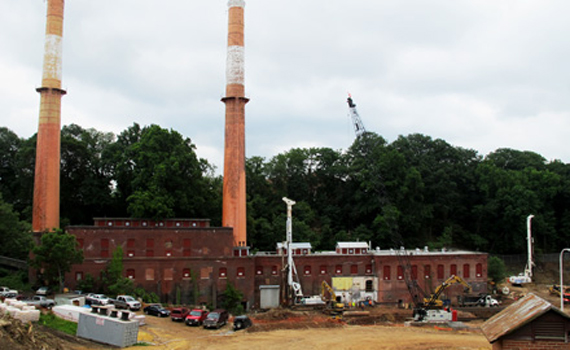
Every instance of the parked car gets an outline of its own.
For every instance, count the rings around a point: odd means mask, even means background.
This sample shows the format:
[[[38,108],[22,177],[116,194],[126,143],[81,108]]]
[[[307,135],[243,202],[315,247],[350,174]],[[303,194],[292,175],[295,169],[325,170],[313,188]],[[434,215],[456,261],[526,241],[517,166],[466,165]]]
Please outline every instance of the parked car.
[[[53,299],[49,299],[44,296],[41,296],[37,295],[33,297],[31,298],[33,299],[25,300],[24,301],[27,305],[31,306],[40,307],[50,308],[54,306],[55,306],[55,302]]]
[[[167,317],[170,315],[170,311],[157,304],[153,304],[148,306],[143,309],[143,312],[147,315],[151,315],[159,317]]]
[[[236,316],[234,319],[233,327],[234,331],[235,331],[247,328],[252,326],[252,322],[250,318],[245,315],[240,315],[242,316]]]
[[[48,296],[46,295],[51,294],[51,289],[49,287],[45,286],[42,286],[44,287],[40,287],[36,292],[36,295]]]
[[[135,299],[134,297],[127,295],[119,295],[113,302],[116,308],[119,309],[129,309],[132,311],[136,311],[140,310],[141,306],[140,302]]]
[[[206,310],[197,309],[193,309],[187,316],[185,320],[186,325],[191,326],[201,326],[206,318],[208,313]]]
[[[103,294],[98,294],[90,293],[86,296],[85,300],[86,304],[91,305],[107,305],[111,303],[111,299],[105,295]]]
[[[171,320],[174,321],[184,321],[187,316],[188,316],[189,312],[189,310],[185,308],[175,308],[170,311]]]
[[[225,325],[226,325],[229,317],[229,312],[223,309],[218,309],[209,313],[203,323],[203,327],[206,328],[220,328]]]
[[[12,290],[7,287],[2,286],[1,288],[0,286],[0,295],[1,297],[10,298],[14,298],[18,295],[18,291],[16,290]]]

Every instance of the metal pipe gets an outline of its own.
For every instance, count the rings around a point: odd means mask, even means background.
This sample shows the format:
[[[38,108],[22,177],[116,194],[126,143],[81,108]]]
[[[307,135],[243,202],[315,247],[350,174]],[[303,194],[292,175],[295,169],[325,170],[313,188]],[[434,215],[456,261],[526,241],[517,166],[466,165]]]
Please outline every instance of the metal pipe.
[[[564,302],[563,273],[563,258],[564,252],[570,252],[570,248],[565,248],[561,251],[560,256],[560,304],[560,308],[563,312],[564,310]]]

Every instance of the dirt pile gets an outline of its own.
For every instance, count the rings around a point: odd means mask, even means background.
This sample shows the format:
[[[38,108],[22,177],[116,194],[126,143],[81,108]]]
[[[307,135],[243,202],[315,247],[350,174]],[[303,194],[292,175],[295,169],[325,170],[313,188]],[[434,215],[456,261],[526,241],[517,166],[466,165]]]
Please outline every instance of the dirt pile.
[[[70,348],[64,346],[58,337],[52,334],[38,330],[36,325],[30,324],[25,324],[8,316],[2,316],[0,319],[0,350],[27,350],[31,349],[46,350],[65,350]]]
[[[284,329],[301,329],[324,328],[334,328],[341,327],[345,324],[342,320],[330,318],[323,314],[318,312],[301,312],[284,309],[273,309],[264,313],[260,313],[252,316],[253,326],[245,330],[248,332],[263,332]]]

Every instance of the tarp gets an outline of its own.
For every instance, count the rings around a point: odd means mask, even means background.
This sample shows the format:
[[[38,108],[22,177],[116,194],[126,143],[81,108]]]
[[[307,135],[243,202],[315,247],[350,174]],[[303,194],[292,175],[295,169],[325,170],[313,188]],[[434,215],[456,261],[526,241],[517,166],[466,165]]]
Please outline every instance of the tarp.
[[[332,288],[336,291],[349,291],[352,289],[353,283],[353,277],[333,277],[332,280]]]

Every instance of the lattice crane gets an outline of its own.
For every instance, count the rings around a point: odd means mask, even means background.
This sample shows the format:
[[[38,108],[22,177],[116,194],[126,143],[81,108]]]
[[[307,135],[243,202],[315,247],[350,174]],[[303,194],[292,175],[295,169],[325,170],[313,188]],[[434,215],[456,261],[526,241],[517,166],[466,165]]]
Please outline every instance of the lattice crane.
[[[362,121],[356,109],[356,105],[353,101],[351,96],[349,92],[347,102],[349,106],[349,112],[354,128],[356,136],[357,137],[358,137],[365,133],[366,131]]]

